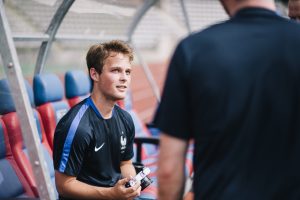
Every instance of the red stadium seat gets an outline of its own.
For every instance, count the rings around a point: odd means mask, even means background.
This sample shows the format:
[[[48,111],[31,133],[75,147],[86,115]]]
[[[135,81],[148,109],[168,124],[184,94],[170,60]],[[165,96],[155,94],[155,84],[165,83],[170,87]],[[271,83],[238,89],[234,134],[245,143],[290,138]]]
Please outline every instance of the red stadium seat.
[[[65,85],[66,97],[70,106],[72,107],[90,95],[91,87],[91,81],[88,75],[84,71],[78,70],[71,70],[73,71],[68,71],[65,75]]]
[[[16,112],[14,104],[9,90],[8,85],[6,80],[2,80],[0,83],[1,92],[0,95],[0,109],[3,121],[7,129],[8,136],[11,149],[13,156],[22,173],[28,182],[35,195],[38,195],[38,193],[34,176],[28,156],[27,149],[24,144],[23,141],[22,133],[18,116]],[[52,152],[48,143],[46,137],[39,113],[34,109],[33,110],[34,116],[40,140],[40,149],[43,154],[49,170],[53,186],[54,184],[54,173],[52,157]],[[34,105],[33,100],[33,94],[31,88],[27,82],[26,86],[28,94],[30,99],[31,105]]]
[[[51,149],[53,148],[53,143],[54,133],[56,125],[59,121],[66,113],[70,108],[67,102],[63,99],[64,93],[62,84],[59,78],[54,74],[43,74],[41,75],[35,75],[33,81],[34,97],[37,108],[41,116],[43,124],[49,145],[50,145]]]
[[[2,120],[0,118],[0,199],[7,198],[18,198],[35,197],[35,196],[28,183],[24,177],[17,164],[12,154],[11,148],[10,146],[8,137],[7,132]]]

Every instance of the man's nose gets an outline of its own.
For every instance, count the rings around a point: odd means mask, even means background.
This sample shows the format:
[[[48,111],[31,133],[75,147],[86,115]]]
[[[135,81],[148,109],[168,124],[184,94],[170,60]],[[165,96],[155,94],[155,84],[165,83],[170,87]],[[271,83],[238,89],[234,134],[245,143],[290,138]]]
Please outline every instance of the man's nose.
[[[127,81],[128,79],[126,72],[125,71],[121,73],[120,76],[120,80],[123,81]]]

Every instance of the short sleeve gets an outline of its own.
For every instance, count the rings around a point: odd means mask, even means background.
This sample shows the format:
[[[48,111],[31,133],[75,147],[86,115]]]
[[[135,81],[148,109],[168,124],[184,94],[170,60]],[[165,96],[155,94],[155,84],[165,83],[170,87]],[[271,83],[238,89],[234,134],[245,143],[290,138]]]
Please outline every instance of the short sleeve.
[[[53,155],[54,161],[54,168],[60,172],[72,176],[77,176],[79,173],[83,163],[84,157],[89,146],[91,139],[91,134],[88,133],[86,128],[82,127],[80,122],[78,126],[74,131],[71,126],[67,131],[67,135],[63,133],[63,129],[58,128],[55,134],[55,138],[54,143],[57,148],[58,149],[54,149]]]
[[[188,63],[187,63],[185,54],[181,42],[176,49],[170,63],[164,87],[162,96],[161,101],[156,112],[153,123],[158,128],[163,132],[178,138],[185,139],[190,139],[190,131],[188,117],[189,119],[189,106],[187,84],[188,79],[187,76]]]
[[[127,126],[128,126],[127,133],[128,143],[127,141],[125,152],[122,157],[122,161],[124,161],[132,159],[134,155],[133,147],[135,134],[135,129],[133,121],[131,117],[127,112],[126,115],[127,113],[126,118],[127,118],[126,122],[128,123]]]

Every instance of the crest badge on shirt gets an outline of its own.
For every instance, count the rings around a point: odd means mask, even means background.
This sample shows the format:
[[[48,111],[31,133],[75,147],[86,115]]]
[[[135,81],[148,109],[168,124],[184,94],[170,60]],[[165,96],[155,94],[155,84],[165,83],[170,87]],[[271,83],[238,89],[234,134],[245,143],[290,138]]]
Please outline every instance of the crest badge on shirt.
[[[127,140],[126,136],[122,130],[120,137],[120,144],[121,146],[120,150],[121,148],[121,153],[124,153],[126,148]]]

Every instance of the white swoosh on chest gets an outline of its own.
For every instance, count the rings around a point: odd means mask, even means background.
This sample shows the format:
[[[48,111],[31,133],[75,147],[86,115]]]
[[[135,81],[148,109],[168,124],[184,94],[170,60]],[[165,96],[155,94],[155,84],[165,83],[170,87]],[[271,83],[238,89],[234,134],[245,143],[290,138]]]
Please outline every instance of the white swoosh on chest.
[[[95,152],[99,151],[104,145],[105,144],[104,142],[101,146],[97,147],[95,145]]]

